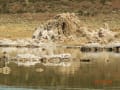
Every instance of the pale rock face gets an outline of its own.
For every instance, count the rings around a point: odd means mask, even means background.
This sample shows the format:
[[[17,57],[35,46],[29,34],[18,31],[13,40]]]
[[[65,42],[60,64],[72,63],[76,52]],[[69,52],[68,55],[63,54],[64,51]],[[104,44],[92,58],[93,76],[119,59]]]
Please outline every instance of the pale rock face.
[[[80,26],[80,22],[78,17],[73,13],[62,13],[64,14],[59,14],[54,17],[53,19],[49,20],[45,23],[42,25],[42,27],[36,29],[36,30],[33,35],[33,38],[38,39],[44,38],[49,40],[54,39],[52,38],[58,39],[59,35],[66,36],[66,37],[71,35],[76,32],[79,28]]]
[[[115,38],[115,33],[110,30],[108,25],[109,24],[105,23],[103,28],[100,28],[98,32],[98,35],[102,42],[103,39],[103,42],[108,43],[109,41],[113,41]]]
[[[93,29],[93,30],[89,28],[81,22],[77,16],[73,13],[62,13],[64,14],[59,14],[57,15],[52,19],[45,22],[44,24],[37,28],[33,35],[33,38],[36,39],[44,41],[42,42],[47,41],[61,41],[63,42],[68,40],[69,42],[69,40],[73,41],[76,40],[77,42],[78,38],[80,40],[82,38],[84,38],[88,41],[86,42],[90,42],[107,43],[113,41],[115,38],[115,33],[111,31],[107,23],[102,24],[105,26],[99,28],[98,30]]]

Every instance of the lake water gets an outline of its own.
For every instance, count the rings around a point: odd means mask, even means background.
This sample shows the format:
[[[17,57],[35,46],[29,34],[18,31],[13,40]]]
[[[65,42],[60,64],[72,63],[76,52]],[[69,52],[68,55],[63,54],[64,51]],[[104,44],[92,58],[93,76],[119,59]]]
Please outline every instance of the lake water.
[[[45,66],[41,64],[37,64],[34,66],[27,67],[23,66],[18,66],[18,65],[14,63],[10,63],[8,66],[12,69],[11,70],[10,74],[5,75],[5,74],[0,73],[0,90],[120,90],[120,54],[118,53],[107,52],[89,53],[78,53],[79,50],[65,50],[64,52],[70,52],[73,56],[74,57],[70,63],[70,66],[67,67],[63,66]],[[28,51],[26,51],[19,50],[17,51],[24,53]],[[41,69],[43,70],[40,72],[38,72],[40,68]],[[62,51],[58,53],[62,53],[63,51]],[[35,49],[34,52],[35,54]]]

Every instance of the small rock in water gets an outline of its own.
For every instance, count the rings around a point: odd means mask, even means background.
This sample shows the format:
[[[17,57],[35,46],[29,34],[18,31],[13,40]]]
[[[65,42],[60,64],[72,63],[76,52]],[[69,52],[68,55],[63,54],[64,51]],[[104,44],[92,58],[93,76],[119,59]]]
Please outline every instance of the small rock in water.
[[[45,70],[41,68],[36,68],[36,70],[34,71],[39,72],[43,72]]]
[[[9,67],[3,67],[2,69],[2,73],[5,74],[10,74],[11,70]]]

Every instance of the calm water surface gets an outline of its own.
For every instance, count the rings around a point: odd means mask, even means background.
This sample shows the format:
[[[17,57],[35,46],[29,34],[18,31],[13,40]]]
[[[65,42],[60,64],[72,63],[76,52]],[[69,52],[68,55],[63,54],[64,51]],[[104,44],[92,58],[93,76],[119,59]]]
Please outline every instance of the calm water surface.
[[[14,63],[11,63],[8,65],[11,69],[11,73],[7,75],[1,74],[0,75],[0,90],[120,90],[120,54],[114,53],[108,53],[104,52],[98,53],[81,53],[77,55],[74,53],[76,53],[74,50],[72,51],[75,57],[79,57],[74,59],[70,62],[71,64],[72,65],[68,67],[58,66],[45,66],[41,64],[36,64],[38,65],[28,67],[20,66]],[[42,72],[37,72],[36,70],[40,68],[44,69],[43,70]],[[91,60],[89,62],[84,60],[89,60],[87,59]],[[84,61],[80,61],[80,60],[82,60]]]

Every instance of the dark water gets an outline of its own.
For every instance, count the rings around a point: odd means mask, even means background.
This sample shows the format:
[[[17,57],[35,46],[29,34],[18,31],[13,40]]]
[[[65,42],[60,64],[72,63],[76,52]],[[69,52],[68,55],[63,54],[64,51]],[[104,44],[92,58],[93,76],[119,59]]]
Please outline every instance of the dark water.
[[[67,67],[59,66],[45,66],[41,64],[36,64],[38,65],[28,67],[20,66],[16,65],[15,63],[11,63],[8,65],[11,69],[11,73],[7,75],[1,74],[0,75],[0,90],[120,90],[120,54],[112,53],[108,53],[102,52],[100,53],[81,53],[81,55],[77,58],[73,59],[71,63],[71,66]],[[44,69],[43,70],[42,72],[38,72],[35,70],[40,68]],[[87,60],[89,61],[84,61]]]

